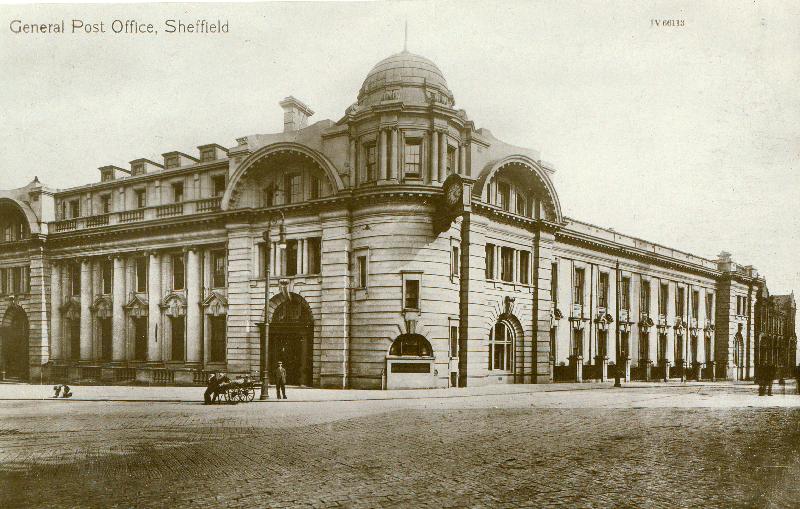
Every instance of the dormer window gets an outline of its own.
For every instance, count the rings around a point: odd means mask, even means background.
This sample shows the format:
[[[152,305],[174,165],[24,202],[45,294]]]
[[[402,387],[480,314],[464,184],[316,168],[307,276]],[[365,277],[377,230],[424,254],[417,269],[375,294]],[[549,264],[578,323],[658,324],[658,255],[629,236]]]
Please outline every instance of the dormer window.
[[[167,169],[176,168],[180,166],[180,162],[179,157],[176,153],[175,155],[172,155],[165,157],[164,161],[166,170]]]
[[[137,163],[132,164],[131,168],[131,172],[132,176],[144,175],[145,171],[145,167],[143,162],[139,162]]]
[[[101,182],[104,182],[113,180],[114,178],[113,170],[108,169],[110,170],[105,170],[101,171]]]
[[[216,151],[214,147],[205,147],[200,150],[200,161],[203,162],[212,161],[216,159]]]

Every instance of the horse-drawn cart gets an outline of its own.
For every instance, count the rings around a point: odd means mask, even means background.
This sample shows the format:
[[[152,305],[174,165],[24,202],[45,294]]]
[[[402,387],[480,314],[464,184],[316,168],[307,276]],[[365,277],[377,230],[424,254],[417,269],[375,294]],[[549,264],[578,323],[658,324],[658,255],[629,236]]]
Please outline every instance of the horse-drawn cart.
[[[227,383],[221,384],[219,388],[219,396],[220,400],[230,403],[243,402],[252,402],[255,397],[256,390],[259,386],[257,382],[251,381],[248,378],[243,380],[237,380]]]

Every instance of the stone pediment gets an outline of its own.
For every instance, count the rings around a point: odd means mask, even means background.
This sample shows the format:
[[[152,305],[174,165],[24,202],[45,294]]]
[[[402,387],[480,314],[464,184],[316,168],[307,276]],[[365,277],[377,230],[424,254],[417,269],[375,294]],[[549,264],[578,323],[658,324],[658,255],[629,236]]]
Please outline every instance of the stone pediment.
[[[181,294],[172,292],[164,298],[159,306],[164,312],[166,316],[173,317],[181,317],[186,315],[187,302],[184,296]]]
[[[113,314],[113,303],[112,299],[108,296],[103,295],[96,298],[90,308],[95,314],[96,318],[105,319],[110,318]]]
[[[209,295],[203,302],[202,304],[205,309],[205,314],[216,316],[226,315],[228,311],[228,302],[225,296],[220,293],[212,290]]]
[[[60,308],[63,316],[68,319],[78,319],[81,313],[80,304],[74,300],[70,298]]]
[[[136,294],[135,293],[131,299],[124,307],[129,312],[130,316],[135,317],[141,317],[148,316],[148,301],[146,297],[142,297]]]

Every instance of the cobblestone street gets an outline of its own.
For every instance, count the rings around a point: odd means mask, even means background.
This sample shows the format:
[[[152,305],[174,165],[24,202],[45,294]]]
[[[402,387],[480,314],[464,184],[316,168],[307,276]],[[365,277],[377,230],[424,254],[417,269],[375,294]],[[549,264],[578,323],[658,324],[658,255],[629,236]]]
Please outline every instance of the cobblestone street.
[[[752,385],[643,386],[614,390],[599,384],[589,389],[525,390],[525,386],[470,392],[431,391],[418,397],[340,401],[283,401],[207,407],[195,402],[89,401],[0,401],[0,507],[482,507],[796,507],[800,496],[800,396],[793,395],[794,386],[770,398],[758,398]]]

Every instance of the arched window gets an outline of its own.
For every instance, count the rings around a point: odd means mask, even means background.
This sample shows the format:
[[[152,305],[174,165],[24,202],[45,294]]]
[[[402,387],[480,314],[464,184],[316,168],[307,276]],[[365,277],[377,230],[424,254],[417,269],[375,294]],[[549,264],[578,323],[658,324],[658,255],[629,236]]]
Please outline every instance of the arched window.
[[[389,355],[394,356],[407,356],[428,357],[432,357],[432,348],[430,344],[424,336],[417,334],[404,334],[399,336],[392,344],[390,348]]]
[[[488,369],[492,370],[511,371],[513,364],[513,351],[514,335],[512,327],[504,321],[498,321],[490,332],[489,339],[489,362]]]

